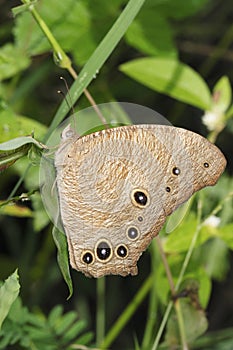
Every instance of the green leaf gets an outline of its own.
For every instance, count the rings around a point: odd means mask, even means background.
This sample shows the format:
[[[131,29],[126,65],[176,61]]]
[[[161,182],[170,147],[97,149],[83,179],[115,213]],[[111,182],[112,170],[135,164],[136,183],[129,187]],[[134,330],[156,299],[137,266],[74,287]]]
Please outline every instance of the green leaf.
[[[15,75],[29,66],[30,62],[29,58],[26,56],[25,51],[18,48],[13,45],[8,43],[9,44],[6,44],[0,48],[0,81],[10,78]]]
[[[148,0],[146,4],[153,9],[153,7],[164,16],[166,16],[169,18],[181,19],[189,16],[194,14],[202,8],[203,8],[208,1],[209,0],[202,0],[188,1],[184,2],[183,0],[175,0],[177,1],[172,0],[160,1]]]
[[[187,103],[205,110],[211,108],[211,96],[207,85],[200,75],[188,66],[173,59],[157,58],[143,58],[139,59],[136,59],[120,66],[120,70],[124,73],[137,81],[154,90],[168,95],[180,101]]]
[[[19,279],[18,275],[18,271],[16,270],[3,284],[0,288],[0,330],[4,320],[8,314],[11,307],[13,303],[19,294],[20,286],[18,279]]]
[[[96,76],[99,71],[118,43],[123,36],[137,14],[145,1],[146,0],[130,0],[116,21],[98,46],[81,71],[77,80],[73,84],[70,90],[70,98],[73,105],[81,95],[83,91]],[[69,109],[65,100],[64,100],[60,106],[55,116],[51,125],[48,132],[48,137],[52,131],[56,128],[63,119]],[[82,41],[83,44],[83,38]]]
[[[32,217],[33,215],[32,211],[28,207],[20,205],[18,205],[15,203],[9,203],[5,205],[3,205],[4,203],[4,201],[0,201],[0,215],[7,215],[17,217]]]
[[[205,247],[203,249],[202,264],[204,264],[206,270],[209,276],[217,280],[222,281],[225,277],[229,269],[229,264],[228,251],[227,245],[220,239],[218,237],[207,242]]]
[[[0,171],[2,171],[6,169],[10,166],[14,164],[17,160],[27,155],[31,147],[29,144],[27,144],[23,146],[18,148],[13,151],[4,152],[0,152]]]
[[[214,108],[217,108],[217,110],[223,113],[228,109],[231,103],[232,98],[232,94],[231,85],[229,80],[227,76],[222,76],[215,85],[213,91],[213,96]]]
[[[125,0],[116,0],[109,2],[104,1],[100,2],[95,2],[66,0],[66,2],[51,0],[44,2],[39,2],[35,7],[38,12],[52,32],[54,36],[64,50],[71,53],[76,64],[83,65],[91,55],[101,40],[121,11],[121,7]],[[30,13],[24,13],[16,18],[15,38],[18,46],[24,48],[31,55],[36,55],[51,51],[50,44],[44,36],[39,27],[32,17]],[[27,32],[30,27],[30,33]]]
[[[190,211],[189,217],[188,215],[177,228],[168,235],[166,239],[164,244],[164,248],[165,252],[170,253],[175,253],[187,251],[189,249],[195,230],[197,226],[197,220],[196,216],[192,213]],[[203,233],[199,238],[197,245],[199,245],[209,238],[209,233]]]
[[[223,240],[228,247],[233,250],[233,224],[228,224],[224,226],[219,228],[218,229],[216,232],[216,236]]]
[[[72,280],[70,275],[69,264],[68,247],[66,237],[60,230],[54,226],[52,231],[53,237],[54,240],[58,250],[57,260],[64,279],[67,285],[69,290],[69,294],[68,298],[72,297],[73,291]]]
[[[233,117],[233,104],[232,104],[226,113],[227,120],[228,119],[229,119]]]
[[[184,218],[188,213],[191,207],[191,204],[193,200],[193,198],[192,196],[189,200],[177,208],[169,217],[166,222],[166,226],[165,229],[166,233],[170,233],[175,229],[177,228]]]
[[[43,149],[47,147],[32,137],[30,136],[23,136],[21,137],[15,138],[0,144],[0,151],[7,151],[14,150],[18,148],[20,148],[25,145],[29,145],[33,144],[38,148],[42,150]]]
[[[42,139],[46,131],[46,127],[38,121],[22,116],[16,114],[9,108],[0,110],[0,121],[1,119],[0,128],[0,142],[2,143],[19,137],[23,137],[26,135],[30,135],[35,134],[36,139]]]
[[[136,48],[140,51],[147,54],[156,56],[177,57],[177,52],[175,46],[172,39],[172,31],[168,22],[166,18],[160,15],[160,13],[156,13],[156,11],[152,11],[149,9],[146,10],[142,9],[142,10],[132,24],[126,33],[126,39],[128,43],[132,46]]]
[[[179,299],[180,307],[182,315],[184,322],[184,328],[185,334],[189,344],[195,340],[195,339],[201,335],[207,330],[208,324],[204,311],[202,310],[196,305],[190,301],[186,298],[187,299]],[[178,327],[178,323],[176,313],[175,315],[174,311],[168,322],[167,327],[165,338],[166,343],[169,349],[172,348],[177,348],[177,345],[180,345],[180,333]]]

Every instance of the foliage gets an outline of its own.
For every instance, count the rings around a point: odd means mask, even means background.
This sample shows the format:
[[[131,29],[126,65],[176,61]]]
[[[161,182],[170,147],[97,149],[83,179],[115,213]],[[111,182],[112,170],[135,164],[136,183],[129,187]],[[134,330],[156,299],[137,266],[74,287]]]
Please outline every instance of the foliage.
[[[79,319],[75,311],[71,311],[63,314],[63,307],[60,305],[55,306],[51,311],[47,317],[43,313],[29,312],[28,308],[23,306],[20,298],[18,297],[11,305],[9,312],[0,332],[0,349],[5,349],[9,346],[16,345],[23,349],[43,349],[47,350],[58,349],[72,349],[75,343],[77,347],[83,345],[88,345],[92,339],[93,335],[89,332],[84,333],[86,326],[86,322]],[[5,295],[10,299],[9,293]],[[6,286],[7,280],[3,286]]]
[[[228,13],[228,2],[197,0],[188,2],[168,0],[119,0],[95,2],[90,0],[46,1],[31,2],[23,0],[21,5],[12,10],[16,18],[10,22],[2,25],[1,37],[4,43],[0,49],[0,167],[2,171],[0,186],[2,196],[0,204],[1,236],[0,259],[1,279],[5,279],[17,267],[20,273],[21,295],[17,272],[11,275],[0,287],[0,348],[25,349],[85,349],[92,340],[92,334],[86,328],[94,328],[93,314],[97,313],[96,320],[102,323],[96,325],[97,341],[92,346],[102,349],[115,348],[146,350],[185,348],[185,342],[191,349],[232,349],[232,325],[221,322],[219,331],[206,333],[210,316],[205,313],[215,292],[216,281],[222,286],[229,274],[233,246],[232,177],[232,149],[229,149],[233,111],[231,81],[226,75],[227,69],[217,64],[233,41],[232,29],[228,29],[212,55],[200,66],[195,55],[181,55],[180,45],[184,40],[183,50],[188,50],[187,36],[190,44],[195,44],[194,36],[208,41],[210,33],[214,33],[209,41],[215,43],[219,37],[214,28],[207,30],[201,15],[211,22],[211,14],[217,14],[218,21],[213,17],[212,26],[219,30],[221,22],[219,13]],[[39,177],[41,153],[50,134],[65,117],[68,110],[67,101],[71,106],[78,100],[78,110],[89,105],[81,96],[87,87],[96,101],[127,100],[161,109],[171,116],[171,121],[206,134],[212,142],[218,142],[229,156],[229,174],[224,174],[216,186],[203,190],[193,198],[188,208],[178,211],[160,233],[160,239],[153,243],[140,260],[140,272],[138,277],[121,279],[117,277],[107,277],[105,290],[103,282],[90,280],[69,271],[66,237],[57,229],[52,229],[50,221],[43,207],[39,191]],[[63,312],[62,304],[66,296],[55,258],[56,253],[52,236],[58,249],[58,262],[72,297],[65,305],[74,309],[79,308],[79,319],[76,311]],[[52,92],[61,89],[58,79],[52,77],[63,74],[71,86],[69,95],[58,107],[60,98]],[[81,130],[90,130],[89,120],[81,120]],[[164,264],[164,257],[168,264],[172,277],[170,281]],[[96,310],[93,304],[96,282],[97,286]],[[117,122],[124,123],[127,117],[119,115]],[[50,60],[52,51],[56,65]],[[133,329],[126,325],[132,320]],[[211,67],[216,67],[210,76]],[[108,329],[105,335],[105,321]],[[77,78],[76,67],[80,71]],[[76,81],[71,83],[70,76]]]

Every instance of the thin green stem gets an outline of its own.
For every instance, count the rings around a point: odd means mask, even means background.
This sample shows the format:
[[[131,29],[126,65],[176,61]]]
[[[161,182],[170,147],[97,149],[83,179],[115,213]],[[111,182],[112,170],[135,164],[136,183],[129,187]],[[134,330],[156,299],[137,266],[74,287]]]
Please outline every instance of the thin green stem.
[[[186,333],[185,329],[184,320],[182,312],[180,300],[178,299],[177,299],[174,304],[175,309],[177,318],[179,331],[182,348],[182,350],[188,350],[188,346],[186,337]]]
[[[183,279],[186,270],[188,265],[194,249],[197,241],[201,226],[200,221],[201,223],[202,203],[199,199],[198,204],[198,223],[192,240],[190,246],[183,263],[177,282],[175,286],[175,290],[176,292],[179,288]],[[158,332],[156,338],[152,347],[152,350],[157,350],[162,335],[164,330],[173,305],[173,302],[169,302],[168,306],[167,307],[162,321]],[[182,319],[181,322],[182,324]]]
[[[175,294],[175,288],[174,283],[172,277],[171,271],[168,263],[167,258],[163,249],[160,237],[158,236],[156,236],[156,239],[160,254],[165,270],[168,280],[172,296],[176,295]]]
[[[96,324],[96,342],[97,346],[103,341],[105,333],[105,280],[106,282],[105,277],[104,277],[97,279],[97,305]]]
[[[108,349],[110,345],[111,345],[123,328],[127,323],[135,312],[150,290],[153,282],[153,275],[150,275],[144,282],[142,286],[138,291],[131,302],[130,303],[119,317],[110,330],[107,334],[104,340],[99,347],[101,350]]]
[[[157,350],[159,345],[159,343],[165,328],[171,311],[173,306],[173,302],[171,300],[168,304],[165,312],[161,323],[159,329],[157,333],[156,338],[152,347],[151,350]]]
[[[153,337],[154,331],[157,315],[158,300],[157,291],[157,286],[155,282],[152,285],[150,292],[149,301],[148,313],[146,325],[143,337],[142,343],[141,345],[142,349],[149,349],[149,347],[152,341]],[[157,267],[159,263],[159,259],[157,251],[157,245],[155,240],[153,240],[150,247],[151,249],[151,267],[154,281],[156,281],[156,273]]]
[[[179,288],[183,279],[184,275],[190,260],[194,250],[198,237],[200,232],[201,226],[201,220],[202,206],[202,202],[199,198],[198,202],[198,206],[197,215],[198,223],[190,245],[181,269],[177,282],[175,286],[175,290],[176,292]]]
[[[177,317],[180,336],[182,347],[183,350],[187,350],[188,349],[184,324],[183,316],[179,299],[175,299],[177,300],[174,303],[174,305]],[[160,239],[158,235],[156,238],[159,250],[168,280],[170,286],[171,294],[174,298],[175,294],[175,286],[173,280],[172,275],[167,259],[165,252],[164,252],[162,244]]]

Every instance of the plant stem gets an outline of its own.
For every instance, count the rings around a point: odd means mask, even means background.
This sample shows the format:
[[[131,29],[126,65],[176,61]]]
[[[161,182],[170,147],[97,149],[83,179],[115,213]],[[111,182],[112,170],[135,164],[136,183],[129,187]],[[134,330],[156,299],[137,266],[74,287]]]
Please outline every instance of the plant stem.
[[[152,341],[154,332],[157,313],[158,303],[157,288],[157,284],[153,283],[150,291],[149,302],[148,313],[147,318],[146,325],[141,346],[142,349],[149,349],[149,347]],[[151,266],[154,282],[156,279],[156,272],[159,261],[159,257],[158,257],[156,241],[154,240],[153,240],[150,247],[151,249]]]
[[[202,203],[199,199],[198,204],[198,223],[192,240],[188,251],[185,258],[179,275],[178,280],[175,286],[175,292],[178,290],[183,279],[184,274],[186,270],[191,257],[197,241],[201,226],[201,217],[202,207]],[[174,302],[170,301],[167,307],[157,335],[151,350],[157,350],[159,345],[160,340],[167,322],[169,316],[172,309],[173,303]],[[182,319],[181,322],[181,330],[183,333],[182,328]],[[183,345],[185,346],[185,342]],[[185,349],[184,347],[183,350]]]
[[[188,348],[185,331],[184,322],[180,303],[179,299],[175,299],[174,305],[177,317],[178,322],[178,326],[181,340],[182,348],[183,350],[187,350]],[[175,286],[172,277],[171,271],[162,245],[161,240],[159,236],[156,236],[156,240],[158,245],[159,250],[162,260],[165,270],[168,280],[170,287],[172,297],[175,297]]]
[[[101,350],[108,349],[110,345],[111,345],[118,335],[122,329],[130,319],[150,290],[153,282],[153,275],[150,275],[144,282],[142,286],[138,291],[131,302],[130,303],[119,317],[110,330],[107,334],[104,340],[99,347]]]
[[[179,299],[177,299],[174,304],[175,309],[177,317],[178,324],[180,336],[181,340],[182,350],[188,350],[188,346],[186,338],[186,334],[185,329],[183,316],[181,308],[181,304]]]
[[[97,346],[103,341],[105,333],[105,280],[106,282],[105,277],[104,277],[97,279],[97,305],[96,324],[96,342]]]
[[[160,340],[161,338],[166,325],[171,311],[173,306],[173,302],[171,300],[168,304],[165,312],[161,323],[159,329],[157,333],[156,338],[153,345],[151,350],[157,350],[159,345]]]
[[[72,63],[70,59],[63,50],[44,21],[39,14],[35,9],[33,5],[29,6],[29,10],[39,26],[51,45],[53,49],[54,55],[54,57],[56,64],[62,68],[67,69],[71,76],[76,80],[78,76],[76,72],[72,66]],[[106,119],[104,117],[98,107],[95,101],[87,89],[84,89],[84,93],[90,103],[93,107],[97,114],[103,124],[107,125]],[[28,3],[28,0],[20,0],[24,3]]]
[[[168,264],[167,258],[164,252],[162,245],[161,240],[159,236],[156,236],[156,239],[160,254],[165,270],[167,276],[171,291],[172,297],[176,296],[175,295],[175,288],[170,268]]]

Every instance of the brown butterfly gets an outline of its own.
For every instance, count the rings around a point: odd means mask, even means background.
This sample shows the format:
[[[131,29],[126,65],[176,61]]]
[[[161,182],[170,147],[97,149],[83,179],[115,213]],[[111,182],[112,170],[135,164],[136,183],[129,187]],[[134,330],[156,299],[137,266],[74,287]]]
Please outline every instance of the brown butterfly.
[[[99,277],[110,274],[116,274],[124,276],[129,274],[137,275],[137,261],[142,253],[161,229],[167,217],[180,205],[189,199],[192,194],[206,186],[214,186],[227,165],[225,158],[217,147],[201,136],[188,130],[165,125],[134,125],[113,128],[96,132],[79,138],[69,127],[63,130],[61,143],[55,155],[55,162],[61,219],[67,237],[71,266],[88,276]]]

